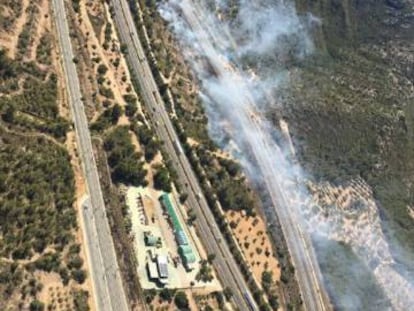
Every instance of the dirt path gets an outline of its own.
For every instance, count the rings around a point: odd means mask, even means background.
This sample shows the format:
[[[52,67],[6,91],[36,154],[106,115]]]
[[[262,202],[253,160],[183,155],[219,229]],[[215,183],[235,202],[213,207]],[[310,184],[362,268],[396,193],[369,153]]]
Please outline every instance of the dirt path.
[[[42,35],[46,30],[50,30],[50,25],[51,21],[50,20],[50,13],[49,15],[50,10],[49,1],[47,0],[42,0],[39,4],[40,13],[39,18],[35,24],[36,29],[33,32],[32,38],[33,42],[30,48],[28,55],[27,60],[33,61],[36,60],[36,53],[39,42]]]
[[[8,129],[6,125],[5,127],[0,120],[0,128],[6,132],[14,135],[29,138],[36,138],[40,137],[44,138],[50,142],[51,142],[56,145],[61,147],[63,146],[62,143],[61,143],[54,138],[44,133],[33,132],[27,133],[21,132],[17,132],[13,130]]]
[[[118,51],[109,49],[106,51],[102,46],[102,42],[97,38],[102,36],[100,35],[96,36],[93,27],[88,15],[88,10],[90,14],[96,14],[94,11],[93,5],[87,7],[85,2],[80,2],[80,17],[82,20],[81,30],[84,36],[87,40],[88,52],[91,58],[100,58],[100,64],[105,65],[108,69],[105,75],[106,79],[104,86],[110,88],[114,94],[114,101],[122,106],[125,106],[125,102],[122,95],[128,93],[126,90],[129,84],[129,83],[121,81],[123,75],[127,74],[126,67],[122,66],[121,61],[117,69],[112,62],[117,58],[123,58],[119,50],[119,45],[118,47]],[[115,28],[112,28],[112,37],[114,36]],[[104,11],[106,15],[106,10],[104,10]]]
[[[20,34],[26,22],[27,18],[27,14],[26,10],[29,4],[29,0],[18,0],[22,2],[22,13],[16,20],[13,26],[13,30],[11,33],[1,32],[0,35],[0,46],[6,48],[8,57],[14,59],[16,54],[19,34]]]

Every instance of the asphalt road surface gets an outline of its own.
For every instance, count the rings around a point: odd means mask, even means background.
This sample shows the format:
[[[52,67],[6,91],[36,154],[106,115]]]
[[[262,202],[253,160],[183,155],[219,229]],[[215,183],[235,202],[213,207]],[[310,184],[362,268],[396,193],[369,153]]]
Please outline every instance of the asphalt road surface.
[[[326,311],[331,310],[331,305],[325,290],[322,277],[310,237],[307,232],[303,231],[303,221],[299,216],[300,212],[295,204],[286,198],[286,190],[281,187],[283,180],[274,164],[275,160],[283,167],[290,167],[284,159],[278,147],[265,129],[265,125],[261,122],[262,118],[257,118],[256,106],[252,95],[246,92],[240,100],[245,101],[233,106],[233,117],[243,126],[239,131],[238,135],[243,137],[248,144],[262,174],[262,180],[266,183],[273,205],[276,214],[281,225],[293,264],[296,270],[295,274],[302,297],[304,309],[310,311]],[[201,40],[196,41],[202,51],[206,52],[206,58],[214,72],[218,75],[225,75],[229,73],[237,75],[239,71],[227,62],[224,67],[219,54],[215,52],[214,43],[216,39],[215,28],[210,28],[208,23],[203,22],[203,6],[199,5],[197,1],[183,0],[184,5],[180,6],[180,14],[188,24]],[[244,88],[242,77],[240,83],[240,89]],[[225,39],[231,40],[231,36]]]
[[[136,77],[140,86],[141,95],[147,108],[156,133],[164,143],[164,147],[172,160],[181,184],[186,186],[185,190],[188,194],[187,204],[196,212],[197,218],[195,225],[207,251],[216,255],[213,265],[221,282],[224,287],[229,287],[232,291],[235,304],[240,310],[258,310],[248,287],[239,268],[232,255],[217,225],[213,215],[208,205],[189,162],[184,153],[178,151],[174,144],[179,144],[179,140],[169,117],[153,76],[147,59],[138,36],[127,1],[123,0],[112,0],[112,4],[115,13],[114,18],[121,42],[127,45],[128,49],[127,57],[129,62],[130,68]]]
[[[72,115],[75,127],[78,148],[86,180],[90,200],[84,203],[82,209],[86,240],[88,258],[90,265],[94,296],[98,310],[103,311],[125,311],[129,310],[126,297],[121,278],[113,242],[106,214],[97,168],[94,157],[88,123],[84,109],[76,67],[73,61],[74,57],[71,44],[68,23],[63,0],[53,0],[54,16],[60,46],[61,58],[65,74],[66,83]]]

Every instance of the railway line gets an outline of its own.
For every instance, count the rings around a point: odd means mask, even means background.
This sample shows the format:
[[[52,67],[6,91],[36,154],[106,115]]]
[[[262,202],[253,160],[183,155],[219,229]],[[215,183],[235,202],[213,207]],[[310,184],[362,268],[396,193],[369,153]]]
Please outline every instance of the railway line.
[[[257,306],[243,276],[228,247],[203,194],[197,179],[185,154],[181,152],[177,152],[176,148],[182,149],[177,135],[167,112],[150,68],[149,62],[145,54],[136,29],[128,4],[126,0],[112,0],[111,3],[114,9],[114,19],[121,41],[128,46],[127,59],[131,69],[138,81],[143,100],[148,110],[151,121],[157,135],[164,143],[164,148],[172,160],[178,175],[178,179],[181,184],[186,185],[186,192],[188,193],[187,204],[196,212],[197,218],[195,225],[199,235],[208,253],[212,253],[216,255],[213,265],[223,286],[232,289],[234,303],[241,310],[258,310]]]

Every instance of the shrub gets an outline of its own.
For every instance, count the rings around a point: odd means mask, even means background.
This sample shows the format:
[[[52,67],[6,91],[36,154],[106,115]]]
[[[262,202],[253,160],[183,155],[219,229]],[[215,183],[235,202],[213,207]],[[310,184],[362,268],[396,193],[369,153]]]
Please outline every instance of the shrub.
[[[164,167],[159,168],[154,175],[154,187],[159,190],[161,190],[165,192],[171,192],[172,190],[170,176],[169,172],[167,168],[163,166]]]
[[[174,298],[174,302],[178,309],[181,310],[188,310],[189,304],[187,296],[184,291],[178,291]]]
[[[100,64],[97,69],[98,74],[101,75],[105,75],[108,70],[109,69],[105,66],[107,65],[101,64]]]

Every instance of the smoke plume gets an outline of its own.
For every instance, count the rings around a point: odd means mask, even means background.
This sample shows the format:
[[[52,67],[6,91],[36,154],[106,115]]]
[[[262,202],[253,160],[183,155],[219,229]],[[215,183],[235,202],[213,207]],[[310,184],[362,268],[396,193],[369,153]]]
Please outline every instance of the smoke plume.
[[[313,44],[307,32],[308,24],[318,21],[314,16],[298,17],[294,7],[285,1],[259,1],[239,0],[237,13],[231,6],[232,2],[224,0],[170,0],[159,4],[159,12],[168,23],[181,44],[182,51],[200,81],[200,94],[209,118],[210,135],[219,143],[227,142],[221,147],[239,151],[235,154],[252,178],[259,178],[265,182],[280,220],[296,227],[307,236],[314,234],[348,244],[355,253],[371,270],[395,310],[409,310],[414,304],[413,285],[394,269],[395,264],[382,231],[375,202],[359,204],[356,209],[346,210],[333,206],[328,210],[315,204],[306,184],[307,176],[293,158],[289,145],[274,138],[280,136],[265,117],[266,112],[277,106],[277,89],[287,82],[288,65],[296,60],[305,58],[314,51]],[[228,141],[229,136],[232,142],[229,146]]]

